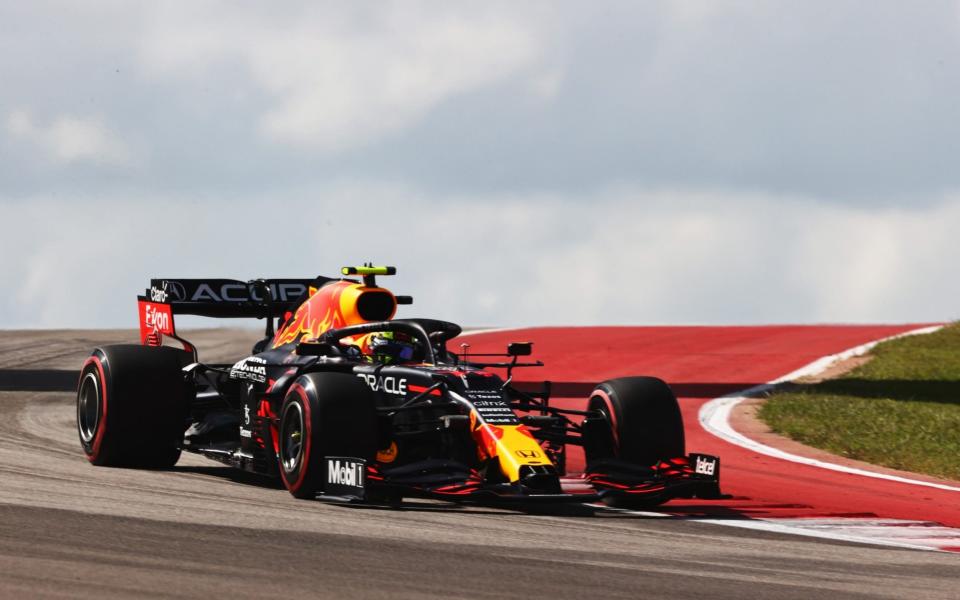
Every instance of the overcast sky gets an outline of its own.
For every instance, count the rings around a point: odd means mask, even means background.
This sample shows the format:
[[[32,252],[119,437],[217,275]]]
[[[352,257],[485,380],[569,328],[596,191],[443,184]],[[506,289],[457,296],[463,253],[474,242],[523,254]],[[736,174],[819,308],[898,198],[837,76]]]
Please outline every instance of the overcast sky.
[[[960,318],[960,2],[803,1],[797,2],[303,2],[3,2],[0,10],[0,328],[136,326],[135,296],[155,276],[241,277],[334,275],[342,265],[371,261],[398,266],[393,289],[417,298],[404,316],[434,316],[473,325],[845,322],[918,322]]]

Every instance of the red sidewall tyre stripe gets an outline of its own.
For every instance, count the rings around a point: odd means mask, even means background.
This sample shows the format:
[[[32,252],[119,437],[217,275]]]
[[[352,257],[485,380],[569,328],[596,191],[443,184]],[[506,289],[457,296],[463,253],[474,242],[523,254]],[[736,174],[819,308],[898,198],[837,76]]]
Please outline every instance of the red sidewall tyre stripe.
[[[610,397],[604,390],[598,388],[593,391],[592,396],[601,398],[604,402],[610,423],[616,454],[619,455],[620,444],[618,430],[617,415]]]
[[[105,434],[108,408],[108,396],[106,388],[106,382],[103,365],[98,356],[91,356],[84,364],[81,370],[82,375],[90,364],[94,364],[98,370],[99,378],[99,385],[101,408],[101,413],[98,420],[97,427],[97,431],[91,445],[91,450],[88,454],[84,446],[85,453],[89,461],[93,462],[98,459]],[[81,377],[80,386],[83,380]]]
[[[284,482],[287,488],[292,492],[298,491],[302,485],[309,467],[311,449],[312,431],[312,417],[310,403],[306,391],[301,385],[294,383],[287,394],[296,393],[300,398],[303,410],[304,426],[304,434],[305,438],[303,446],[303,454],[300,461],[298,473],[296,481],[290,482],[285,471],[281,465],[280,471]]]

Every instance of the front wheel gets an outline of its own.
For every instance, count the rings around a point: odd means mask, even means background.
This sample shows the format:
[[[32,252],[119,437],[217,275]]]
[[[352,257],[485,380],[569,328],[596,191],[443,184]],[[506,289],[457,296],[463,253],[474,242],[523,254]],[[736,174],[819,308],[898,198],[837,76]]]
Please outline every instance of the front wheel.
[[[281,476],[286,488],[297,498],[313,498],[322,490],[326,479],[326,457],[331,456],[373,459],[377,449],[377,424],[374,395],[365,383],[355,376],[341,373],[310,373],[297,378],[287,393],[280,412],[279,443],[279,459]]]
[[[649,467],[662,460],[683,456],[685,452],[685,441],[682,417],[676,397],[666,383],[654,377],[624,377],[603,382],[594,389],[588,402],[588,409],[601,415],[605,426],[592,428],[585,443],[587,462],[614,458],[640,466]]]
[[[592,393],[588,402],[588,409],[596,415],[585,420],[583,436],[585,455],[588,471],[591,465],[620,464],[628,468],[649,469],[661,461],[684,456],[685,444],[682,416],[675,395],[664,381],[651,377],[626,377],[606,381],[598,385]],[[610,495],[603,498],[604,502],[613,506],[632,509],[649,508],[661,504],[666,498],[662,496],[632,497]]]

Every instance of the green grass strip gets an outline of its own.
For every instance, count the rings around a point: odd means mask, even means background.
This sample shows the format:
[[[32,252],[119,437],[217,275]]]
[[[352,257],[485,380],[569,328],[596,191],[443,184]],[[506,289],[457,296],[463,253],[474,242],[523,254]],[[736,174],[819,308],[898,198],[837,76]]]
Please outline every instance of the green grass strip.
[[[873,349],[871,361],[838,378],[815,384],[792,386],[774,394],[762,405],[759,415],[774,431],[806,444],[843,456],[904,470],[960,480],[960,324],[954,324],[932,334],[907,337],[880,344]]]

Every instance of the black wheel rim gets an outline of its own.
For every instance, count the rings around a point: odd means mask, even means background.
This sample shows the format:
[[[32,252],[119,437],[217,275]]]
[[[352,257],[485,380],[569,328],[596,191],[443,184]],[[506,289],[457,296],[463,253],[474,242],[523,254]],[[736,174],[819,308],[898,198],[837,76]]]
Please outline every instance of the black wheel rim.
[[[77,410],[77,419],[79,434],[83,443],[88,445],[92,443],[95,437],[101,415],[99,385],[96,375],[92,372],[87,372],[83,378],[78,395]]]
[[[604,435],[605,439],[601,442],[606,448],[606,452],[602,455],[592,458],[601,459],[614,457],[618,457],[620,453],[619,448],[618,438],[614,430],[614,424],[605,401],[599,396],[594,395],[590,398],[587,409],[599,412],[608,425],[608,432]]]
[[[285,409],[282,418],[280,437],[281,464],[285,472],[290,473],[295,472],[301,463],[305,433],[305,422],[302,408],[298,402],[291,402]]]

